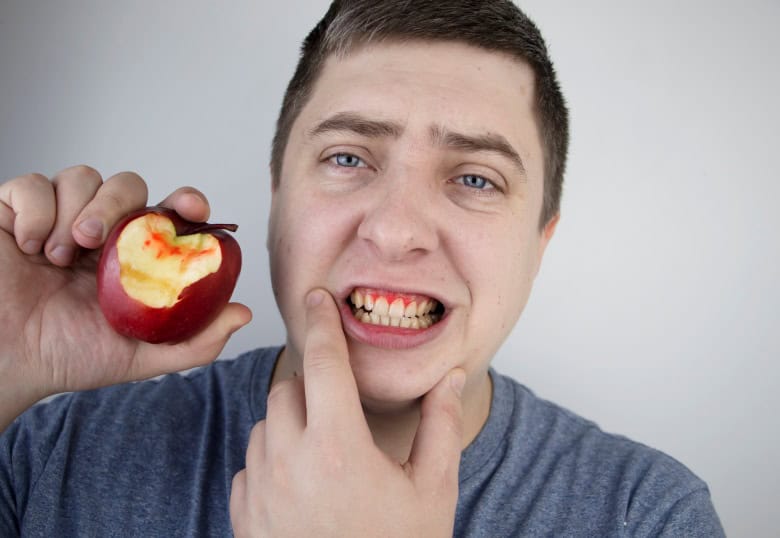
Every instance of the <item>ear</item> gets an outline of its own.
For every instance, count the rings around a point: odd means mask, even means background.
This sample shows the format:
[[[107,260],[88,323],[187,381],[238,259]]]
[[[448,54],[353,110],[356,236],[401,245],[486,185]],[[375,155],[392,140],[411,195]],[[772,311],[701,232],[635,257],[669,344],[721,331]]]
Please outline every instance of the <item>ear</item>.
[[[539,242],[537,251],[536,262],[536,266],[534,276],[535,277],[539,270],[542,260],[548,244],[553,236],[560,218],[560,213],[557,213],[546,223],[540,234]]]

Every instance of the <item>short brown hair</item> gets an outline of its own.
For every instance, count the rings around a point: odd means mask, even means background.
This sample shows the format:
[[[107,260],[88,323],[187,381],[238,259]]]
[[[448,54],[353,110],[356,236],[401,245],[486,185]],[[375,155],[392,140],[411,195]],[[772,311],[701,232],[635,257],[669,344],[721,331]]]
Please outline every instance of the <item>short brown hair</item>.
[[[272,145],[271,160],[272,180],[276,186],[281,177],[283,157],[293,123],[308,100],[326,59],[332,55],[343,56],[361,46],[378,43],[421,40],[460,42],[490,51],[502,52],[526,62],[532,67],[536,77],[536,105],[544,157],[544,193],[540,229],[559,212],[561,194],[569,140],[568,113],[544,39],[535,24],[510,0],[335,0],[325,15],[304,40],[298,65],[285,93]]]

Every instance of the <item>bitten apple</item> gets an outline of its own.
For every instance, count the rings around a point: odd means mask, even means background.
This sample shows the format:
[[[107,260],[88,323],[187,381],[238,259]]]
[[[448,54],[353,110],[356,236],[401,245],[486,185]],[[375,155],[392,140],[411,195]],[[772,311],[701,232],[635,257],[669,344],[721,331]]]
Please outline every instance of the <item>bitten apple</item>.
[[[172,210],[159,207],[148,207],[128,215],[115,226],[107,238],[99,261],[97,273],[97,290],[99,304],[107,320],[116,331],[123,335],[153,343],[183,341],[206,327],[229,301],[238,278],[241,265],[241,252],[238,243],[227,231],[236,231],[237,225],[196,223],[185,220]]]

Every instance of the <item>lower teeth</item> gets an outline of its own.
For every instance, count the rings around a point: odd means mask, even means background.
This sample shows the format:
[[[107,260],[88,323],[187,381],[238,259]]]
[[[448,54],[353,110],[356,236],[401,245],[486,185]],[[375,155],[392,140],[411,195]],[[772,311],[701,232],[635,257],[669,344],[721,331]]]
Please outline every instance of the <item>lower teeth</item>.
[[[426,329],[439,320],[438,314],[425,314],[421,316],[407,317],[392,317],[386,315],[382,316],[372,312],[368,312],[361,308],[353,308],[353,312],[356,319],[364,323],[376,325],[415,329]]]

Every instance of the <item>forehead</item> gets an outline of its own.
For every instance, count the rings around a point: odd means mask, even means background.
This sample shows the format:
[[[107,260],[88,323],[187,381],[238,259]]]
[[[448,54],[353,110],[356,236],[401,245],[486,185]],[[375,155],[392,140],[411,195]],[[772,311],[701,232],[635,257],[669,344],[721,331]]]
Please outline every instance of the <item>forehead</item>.
[[[435,128],[479,134],[495,134],[505,138],[527,162],[542,158],[535,111],[535,74],[527,63],[503,53],[493,52],[454,42],[414,42],[386,43],[363,46],[343,56],[332,56],[328,58],[307,102],[296,121],[291,135],[301,137],[315,125],[335,114],[357,112],[365,116],[402,125],[402,134],[429,133]]]

